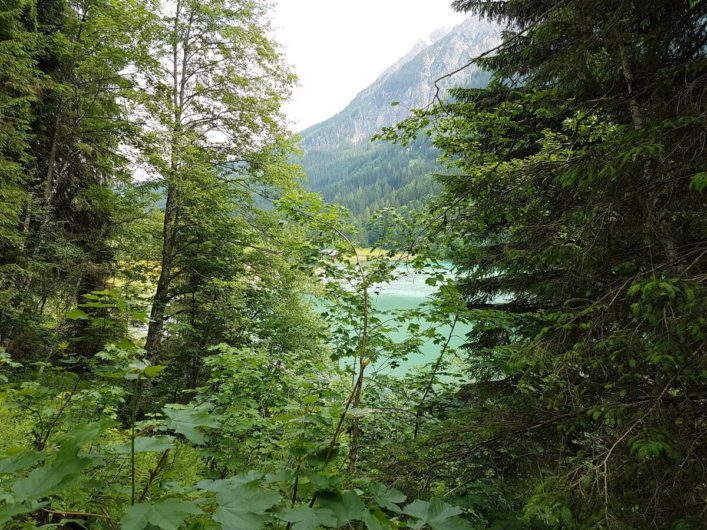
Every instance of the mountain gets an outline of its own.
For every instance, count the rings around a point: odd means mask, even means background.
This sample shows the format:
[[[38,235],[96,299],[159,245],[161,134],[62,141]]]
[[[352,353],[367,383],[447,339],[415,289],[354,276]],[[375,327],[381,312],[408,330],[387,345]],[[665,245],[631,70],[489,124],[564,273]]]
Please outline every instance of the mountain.
[[[419,40],[409,52],[379,76],[375,82],[361,92],[338,114],[302,132],[303,166],[308,176],[310,189],[319,192],[329,201],[341,203],[349,209],[362,228],[362,243],[374,243],[366,233],[367,220],[373,212],[386,206],[420,208],[436,188],[432,174],[437,168],[437,152],[423,139],[406,148],[381,142],[370,142],[371,136],[386,126],[392,125],[407,117],[411,109],[424,107],[433,101],[436,92],[434,81],[466,64],[470,59],[495,46],[500,41],[500,29],[493,24],[470,17],[453,29],[436,31],[425,41]],[[452,86],[483,87],[488,81],[489,75],[475,67],[469,67],[440,83],[442,98],[446,97],[446,89]]]
[[[438,31],[432,34],[427,42],[421,40],[403,57],[390,67],[371,85],[359,93],[344,110],[327,120],[302,131],[302,146],[305,151],[340,149],[366,142],[383,127],[395,124],[407,116],[410,109],[424,107],[433,100],[435,92],[434,81],[466,64],[470,59],[495,46],[499,40],[499,29],[494,24],[471,17],[445,33]],[[443,89],[452,86],[485,86],[489,75],[475,67],[471,67],[439,83]],[[390,105],[395,101],[399,105]]]
[[[375,243],[366,231],[367,220],[379,208],[406,206],[413,210],[420,208],[436,188],[432,174],[437,168],[437,152],[423,139],[406,148],[381,142],[370,142],[371,136],[386,126],[392,125],[407,117],[411,109],[424,107],[434,100],[435,92],[434,81],[466,64],[470,59],[495,46],[500,40],[500,28],[487,22],[469,18],[454,28],[435,32],[426,41],[419,40],[409,52],[379,76],[375,82],[361,92],[338,114],[302,132],[303,165],[308,177],[309,188],[322,194],[326,200],[341,203],[349,209],[362,228],[361,243]],[[442,97],[446,97],[446,89],[452,86],[483,87],[488,81],[489,75],[475,67],[469,67],[440,83]]]

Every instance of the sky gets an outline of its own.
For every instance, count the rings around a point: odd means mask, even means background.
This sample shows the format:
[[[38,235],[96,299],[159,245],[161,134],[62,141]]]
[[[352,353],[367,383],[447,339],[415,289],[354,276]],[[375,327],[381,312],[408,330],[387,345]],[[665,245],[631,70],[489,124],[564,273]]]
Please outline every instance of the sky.
[[[299,86],[294,89],[292,100],[285,109],[294,130],[300,130],[326,119],[343,109],[357,93],[368,86],[389,66],[406,53],[419,39],[423,39],[440,27],[450,27],[461,22],[465,16],[450,10],[451,0],[278,0],[272,23],[275,37],[284,50],[287,61],[299,78]]]

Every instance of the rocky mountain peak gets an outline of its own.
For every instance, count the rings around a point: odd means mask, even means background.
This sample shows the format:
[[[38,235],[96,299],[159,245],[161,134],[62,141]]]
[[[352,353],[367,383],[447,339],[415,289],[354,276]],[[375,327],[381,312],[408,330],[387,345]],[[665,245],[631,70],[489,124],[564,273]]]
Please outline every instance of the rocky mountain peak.
[[[500,29],[494,24],[471,17],[451,29],[441,29],[432,33],[427,40],[419,40],[411,50],[379,76],[375,82],[357,95],[344,110],[327,120],[302,131],[302,146],[304,151],[338,149],[367,142],[382,127],[392,125],[405,118],[411,109],[425,106],[432,101],[435,92],[434,81],[466,63],[473,57],[495,46],[500,40]],[[484,86],[488,80],[488,74],[475,67],[469,67],[455,76],[440,83],[441,88],[452,86]],[[392,107],[391,102],[399,103]]]

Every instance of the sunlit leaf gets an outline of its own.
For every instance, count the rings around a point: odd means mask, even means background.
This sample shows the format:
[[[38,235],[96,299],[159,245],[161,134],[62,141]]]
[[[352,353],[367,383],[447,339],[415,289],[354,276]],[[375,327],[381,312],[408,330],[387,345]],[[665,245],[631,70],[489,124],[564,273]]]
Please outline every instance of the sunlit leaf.
[[[65,316],[67,319],[74,320],[83,320],[88,318],[88,316],[85,312],[78,308],[74,308],[66,313]]]

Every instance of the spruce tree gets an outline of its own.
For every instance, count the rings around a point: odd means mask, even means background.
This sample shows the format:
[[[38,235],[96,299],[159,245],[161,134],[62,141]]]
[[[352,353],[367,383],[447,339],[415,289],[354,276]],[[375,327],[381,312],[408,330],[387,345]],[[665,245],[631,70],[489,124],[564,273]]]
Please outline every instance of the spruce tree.
[[[463,276],[459,283],[476,324],[468,339],[469,383],[460,394],[464,405],[449,410],[448,425],[433,438],[437,462],[460,487],[490,478],[508,493],[509,510],[529,523],[568,528],[647,528],[698,527],[705,513],[705,416],[707,312],[707,187],[705,146],[707,86],[705,3],[686,0],[624,1],[456,1],[455,8],[501,22],[507,28],[501,45],[476,61],[495,75],[488,89],[457,89],[455,102],[441,105],[430,113],[421,112],[388,134],[406,140],[428,124],[450,170],[439,178],[445,189],[432,211],[430,223],[443,233]]]

